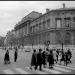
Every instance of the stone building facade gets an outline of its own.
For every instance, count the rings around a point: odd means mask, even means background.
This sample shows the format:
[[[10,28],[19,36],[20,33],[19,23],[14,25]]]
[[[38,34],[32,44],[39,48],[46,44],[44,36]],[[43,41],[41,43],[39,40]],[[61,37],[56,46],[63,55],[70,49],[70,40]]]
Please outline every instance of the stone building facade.
[[[28,36],[30,33],[30,24],[32,20],[40,16],[42,14],[34,11],[31,12],[31,13],[26,16],[17,24],[16,24],[14,28],[16,36],[18,40],[19,45],[27,45],[29,44],[26,44],[30,42],[28,38],[30,38]]]
[[[15,28],[16,35],[20,35],[17,37],[23,36],[23,39],[24,45],[33,45],[31,44],[36,45],[43,45],[45,41],[48,41],[49,40],[51,45],[56,45],[56,44],[60,45],[62,42],[66,45],[75,45],[75,8],[59,8],[61,9],[52,10],[46,9],[46,13],[44,14],[37,13],[40,15],[35,18],[31,20],[29,19],[28,19],[21,24],[20,23],[17,27],[16,25]],[[23,26],[23,27],[20,26],[24,25]],[[26,27],[27,26],[29,27]]]

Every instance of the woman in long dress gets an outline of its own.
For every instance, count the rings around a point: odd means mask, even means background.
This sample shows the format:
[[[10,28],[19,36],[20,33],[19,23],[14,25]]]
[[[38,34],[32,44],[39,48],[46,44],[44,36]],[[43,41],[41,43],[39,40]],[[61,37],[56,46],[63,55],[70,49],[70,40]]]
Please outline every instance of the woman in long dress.
[[[59,52],[58,59],[59,64],[61,64],[62,55],[61,52]]]

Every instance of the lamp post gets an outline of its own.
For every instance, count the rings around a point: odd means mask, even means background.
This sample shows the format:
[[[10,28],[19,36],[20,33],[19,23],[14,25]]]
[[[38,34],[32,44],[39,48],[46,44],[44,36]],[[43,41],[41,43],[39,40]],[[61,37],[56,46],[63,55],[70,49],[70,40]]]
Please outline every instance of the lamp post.
[[[63,40],[62,42],[62,53],[63,51]]]
[[[50,41],[48,40],[44,42],[44,43],[47,48],[48,49],[49,49]]]
[[[40,47],[40,29],[41,31],[40,27],[40,23],[39,26],[39,49]]]
[[[62,46],[62,51],[63,53],[63,49],[64,41],[64,33],[62,31],[62,44],[61,42]]]

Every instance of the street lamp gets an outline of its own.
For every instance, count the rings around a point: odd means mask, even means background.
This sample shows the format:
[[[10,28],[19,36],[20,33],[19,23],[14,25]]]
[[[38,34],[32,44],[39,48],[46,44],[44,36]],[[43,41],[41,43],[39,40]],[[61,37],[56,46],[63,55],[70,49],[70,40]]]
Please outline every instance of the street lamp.
[[[63,40],[62,42],[62,53],[63,51]]]
[[[47,48],[48,49],[49,49],[50,41],[48,40],[44,42],[44,43]]]
[[[62,44],[61,42],[62,46],[62,51],[63,53],[63,49],[64,41],[64,33],[62,31]]]

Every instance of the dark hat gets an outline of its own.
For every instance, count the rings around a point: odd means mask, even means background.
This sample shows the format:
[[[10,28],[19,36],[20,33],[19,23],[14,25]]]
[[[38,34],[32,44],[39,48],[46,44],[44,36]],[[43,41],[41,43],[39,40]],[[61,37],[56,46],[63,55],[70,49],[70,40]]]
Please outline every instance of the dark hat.
[[[49,51],[48,47],[47,49],[46,47],[46,51]]]
[[[36,49],[34,49],[33,52],[36,52]]]
[[[50,54],[51,53],[54,51],[50,50]]]
[[[42,51],[42,49],[39,49],[39,51]]]

